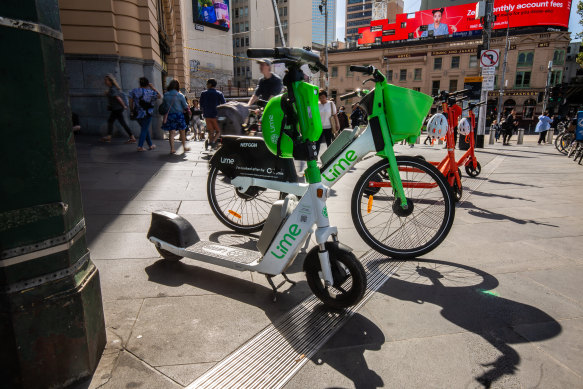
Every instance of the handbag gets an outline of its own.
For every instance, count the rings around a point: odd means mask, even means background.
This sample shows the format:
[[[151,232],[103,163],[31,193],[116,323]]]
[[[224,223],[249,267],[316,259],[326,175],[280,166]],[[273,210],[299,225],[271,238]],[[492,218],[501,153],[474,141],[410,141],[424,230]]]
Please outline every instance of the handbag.
[[[336,136],[337,133],[339,129],[338,129],[336,120],[335,120],[334,116],[336,113],[337,112],[333,112],[334,105],[333,102],[329,102],[330,104],[331,114],[330,118],[331,130],[333,136]]]

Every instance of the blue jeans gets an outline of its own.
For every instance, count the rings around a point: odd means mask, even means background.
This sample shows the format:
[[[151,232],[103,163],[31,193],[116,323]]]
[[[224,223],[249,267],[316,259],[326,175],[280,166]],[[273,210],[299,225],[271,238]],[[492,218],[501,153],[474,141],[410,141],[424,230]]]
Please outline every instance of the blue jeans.
[[[137,120],[141,128],[140,137],[139,135],[138,147],[143,147],[145,141],[147,142],[149,146],[152,146],[152,142],[150,137],[149,130],[152,118],[152,117],[147,115],[143,118]]]

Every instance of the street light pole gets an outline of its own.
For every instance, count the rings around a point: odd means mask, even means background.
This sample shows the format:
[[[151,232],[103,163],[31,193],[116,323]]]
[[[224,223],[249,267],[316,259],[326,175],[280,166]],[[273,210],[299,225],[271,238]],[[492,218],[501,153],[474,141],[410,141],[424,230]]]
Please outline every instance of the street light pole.
[[[548,104],[548,102],[549,88],[551,79],[553,62],[551,59],[548,64],[548,69],[547,80],[545,88],[545,91],[543,103],[543,114],[545,112]]]
[[[507,10],[507,26],[506,39],[504,57],[501,80],[499,80],[500,84],[498,103],[497,118],[497,123],[500,124],[502,105],[502,99],[504,92],[504,88],[505,78],[507,63],[507,56],[509,48],[509,30],[510,22],[509,18],[511,13]]]
[[[322,12],[324,13],[325,21],[325,29],[324,33],[325,37],[324,43],[325,59],[325,65],[327,69],[328,67],[328,47],[327,42],[328,44],[327,37],[328,17],[327,0],[321,0],[321,3],[319,7],[321,14]],[[328,76],[328,72],[326,72],[325,75],[325,89],[328,93],[329,80]]]

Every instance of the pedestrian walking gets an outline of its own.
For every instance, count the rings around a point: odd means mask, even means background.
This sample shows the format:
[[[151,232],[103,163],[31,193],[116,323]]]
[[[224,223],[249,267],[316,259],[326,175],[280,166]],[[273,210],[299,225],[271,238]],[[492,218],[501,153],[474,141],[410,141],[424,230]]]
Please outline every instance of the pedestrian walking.
[[[549,115],[548,111],[544,111],[544,113],[538,117],[538,122],[535,128],[535,132],[540,134],[538,140],[538,144],[545,143],[545,139],[547,132],[550,128],[551,123],[553,120],[547,115]]]
[[[353,129],[360,125],[363,120],[363,113],[358,104],[354,103],[352,106],[352,112],[350,116],[351,123]]]
[[[333,101],[329,101],[327,97],[327,92],[324,90],[320,90],[319,95],[319,109],[321,121],[322,126],[323,130],[319,143],[325,142],[329,147],[332,142],[334,136],[336,136],[337,132],[340,127],[336,107]]]
[[[190,107],[191,113],[191,119],[193,130],[195,137],[198,141],[204,140],[205,137],[204,124],[202,120],[202,110],[201,112],[198,99],[193,99],[191,109]]]
[[[184,112],[189,110],[186,100],[183,94],[179,92],[180,86],[178,80],[172,80],[169,84],[163,98],[163,104],[168,105],[168,111],[165,116],[163,122],[162,129],[169,132],[170,153],[175,155],[174,140],[175,132],[178,130],[183,147],[184,153],[190,150],[186,145],[186,137],[187,121]]]
[[[207,90],[201,93],[200,102],[208,132],[208,138],[205,142],[205,150],[209,148],[207,146],[216,147],[216,142],[220,135],[220,130],[217,118],[218,114],[217,109],[218,106],[227,102],[221,92],[216,90],[217,83],[215,79],[212,78],[207,80]]]
[[[124,100],[124,96],[116,80],[113,75],[107,74],[104,80],[105,84],[108,88],[106,95],[108,100],[108,104],[107,108],[110,112],[110,114],[107,122],[108,126],[108,134],[100,140],[107,142],[111,142],[114,122],[117,120],[129,136],[129,139],[125,142],[129,144],[136,143],[136,139],[125,120],[123,113],[128,108]]]
[[[339,132],[349,127],[349,119],[345,111],[345,107],[341,106],[338,113],[339,128]]]
[[[503,136],[503,145],[510,145],[510,143],[509,142],[513,133],[518,126],[518,123],[516,119],[516,112],[513,108],[510,113],[506,118],[505,123],[504,121]]]
[[[150,150],[154,150],[157,147],[152,143],[150,135],[150,124],[151,124],[155,101],[161,97],[160,93],[155,88],[146,77],[141,77],[139,80],[140,87],[133,89],[130,93],[130,99],[129,101],[131,113],[131,118],[137,121],[141,128],[137,151],[141,152],[146,150],[143,147],[146,141]]]
[[[494,119],[491,124],[490,129],[491,132],[494,132],[495,142],[498,142],[499,140],[501,131],[500,126],[497,121],[498,120]]]

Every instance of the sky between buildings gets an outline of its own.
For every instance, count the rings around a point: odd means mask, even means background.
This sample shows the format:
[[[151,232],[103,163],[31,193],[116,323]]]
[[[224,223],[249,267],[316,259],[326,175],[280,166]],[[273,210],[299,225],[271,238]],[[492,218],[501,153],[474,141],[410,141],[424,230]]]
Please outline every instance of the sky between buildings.
[[[343,41],[345,34],[345,20],[346,0],[336,0],[336,38]],[[581,41],[581,38],[575,38],[575,33],[582,33],[582,27],[580,23],[580,16],[576,13],[578,0],[572,0],[571,14],[569,22],[569,29],[572,33],[572,39],[576,41]],[[422,0],[404,0],[404,12],[406,13],[418,11]]]

